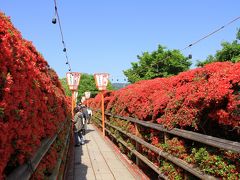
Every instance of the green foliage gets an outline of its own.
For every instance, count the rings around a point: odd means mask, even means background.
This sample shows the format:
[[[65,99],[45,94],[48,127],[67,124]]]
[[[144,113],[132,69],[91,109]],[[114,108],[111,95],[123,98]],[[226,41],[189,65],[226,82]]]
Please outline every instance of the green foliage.
[[[206,150],[206,148],[200,148],[198,151],[194,148],[193,147],[192,153],[193,153],[197,164],[203,165],[202,162],[207,161],[205,160],[209,159],[209,154]]]
[[[207,64],[214,62],[215,62],[215,57],[213,55],[209,55],[205,61],[197,61],[197,62],[196,66],[201,67],[202,67]]]
[[[236,37],[237,35],[236,39],[239,40],[240,40],[240,29],[239,27]]]
[[[170,179],[178,180],[182,180],[183,178],[178,169],[179,168],[176,168],[173,164],[163,160],[160,161],[161,163],[159,168],[162,173]]]
[[[159,45],[157,50],[152,52],[153,53],[145,52],[141,55],[143,56],[136,56],[139,60],[139,62],[131,62],[132,68],[123,71],[125,75],[130,83],[134,83],[140,80],[151,79],[158,77],[166,77],[178,74],[179,73],[188,70],[191,64],[191,62],[189,62],[189,58],[185,57],[181,54],[179,50],[166,50],[166,48],[160,45]]]
[[[217,51],[215,55],[214,56],[210,55],[206,60],[202,61],[198,61],[196,65],[199,67],[203,67],[206,63],[207,64],[214,62],[219,62],[230,61],[234,63],[239,62],[240,62],[240,45],[238,41],[239,39],[240,41],[240,30],[239,28],[236,36],[236,40],[235,40],[231,43],[227,42],[223,42],[221,43],[222,49]]]
[[[235,165],[229,164],[219,155],[212,155],[205,149],[207,148],[201,148],[197,150],[198,149],[193,148],[192,151],[192,153],[194,157],[196,162],[203,171],[204,172],[211,175],[218,177],[224,177],[230,179],[237,179],[239,175],[238,174]]]
[[[62,78],[61,80],[60,78],[60,81],[65,92],[66,96],[71,96],[71,92],[68,87],[67,83],[66,78]]]
[[[215,56],[215,59],[221,62],[226,61],[230,61],[234,63],[235,63],[240,61],[240,45],[237,40],[233,41],[232,43],[224,42],[221,44],[223,48],[221,49],[223,50],[217,51],[217,52]]]
[[[80,82],[78,88],[78,99],[82,99],[80,98],[85,95],[83,94],[87,91],[91,92],[91,97],[95,97],[95,96],[98,92],[98,90],[97,90],[95,82],[94,77],[93,75],[85,74],[81,74],[81,77]]]
[[[3,118],[4,116],[4,108],[0,108],[0,118]]]

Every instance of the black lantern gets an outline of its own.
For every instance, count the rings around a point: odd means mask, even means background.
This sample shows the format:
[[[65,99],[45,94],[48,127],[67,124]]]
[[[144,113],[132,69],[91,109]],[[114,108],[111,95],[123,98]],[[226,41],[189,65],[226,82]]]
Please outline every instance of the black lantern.
[[[56,24],[56,20],[57,21],[55,17],[52,19],[52,23],[55,24]]]

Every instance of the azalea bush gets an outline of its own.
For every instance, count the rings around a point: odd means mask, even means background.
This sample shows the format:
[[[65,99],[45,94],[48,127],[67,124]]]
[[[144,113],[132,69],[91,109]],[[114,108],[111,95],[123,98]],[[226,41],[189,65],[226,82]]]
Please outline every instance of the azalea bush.
[[[0,127],[1,131],[0,138],[0,179],[1,179],[12,171],[16,167],[24,163],[30,158],[31,158],[41,144],[42,139],[53,136],[67,118],[70,112],[69,105],[55,71],[51,69],[40,53],[36,50],[32,43],[22,38],[21,33],[15,29],[11,22],[9,17],[0,12]]]
[[[166,129],[178,128],[192,131],[221,138],[239,142],[240,132],[240,63],[222,62],[217,62],[195,69],[181,73],[179,75],[167,78],[158,78],[151,80],[146,80],[137,82],[119,90],[108,92],[103,92],[105,101],[104,104],[106,111],[117,115],[137,118],[143,121],[148,121],[163,125]],[[227,178],[240,178],[239,160],[240,154],[226,151],[219,152],[219,149],[210,149],[203,144],[175,137],[169,137],[167,140],[163,138],[163,133],[157,131],[146,127],[141,126],[137,127],[140,134],[138,136],[155,146],[168,153],[191,164],[196,165],[204,172],[216,177]],[[159,156],[150,151],[146,147],[142,147],[138,150],[159,167],[161,171],[170,178],[175,176],[175,173],[181,171],[169,162],[156,162],[153,157]],[[136,134],[136,128],[134,124],[127,124],[118,119],[109,120],[113,124],[132,134]],[[93,109],[101,109],[101,95],[99,94],[88,102]],[[202,159],[197,155],[204,151],[200,148],[205,148],[208,159]],[[228,169],[230,173],[221,173]],[[165,170],[172,168],[171,173]]]
[[[110,92],[104,92],[105,102],[105,107],[107,111],[118,115],[134,117],[144,121],[151,121],[161,124],[170,129],[175,127],[182,128],[214,135],[220,137],[225,137],[229,135],[227,138],[232,139],[236,138],[235,134],[240,135],[240,63],[220,62],[207,65],[205,67],[196,69],[181,73],[176,76],[168,78],[158,78],[151,80],[140,81],[136,83],[119,90]],[[99,93],[95,98],[88,101],[92,108],[101,108],[101,97]]]
[[[58,135],[56,139],[48,151],[39,164],[36,170],[33,174],[31,178],[33,180],[38,180],[51,179],[51,175],[53,175],[54,170],[57,166],[57,163],[58,159],[62,158],[61,161],[63,162],[61,162],[64,167],[65,163],[65,157],[61,157],[62,154],[66,156],[68,154],[66,154],[68,149],[64,147],[65,141],[66,143],[66,138],[69,134],[68,135],[69,129],[70,121],[67,121],[64,125],[64,126]],[[64,169],[59,169],[59,173],[58,175],[62,176],[64,172]]]

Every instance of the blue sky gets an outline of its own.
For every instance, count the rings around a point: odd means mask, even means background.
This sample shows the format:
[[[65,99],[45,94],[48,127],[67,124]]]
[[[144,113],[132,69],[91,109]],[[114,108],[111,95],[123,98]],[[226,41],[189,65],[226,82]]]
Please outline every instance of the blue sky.
[[[122,71],[131,68],[131,62],[138,61],[137,56],[146,51],[151,52],[157,49],[158,44],[164,45],[169,49],[182,49],[207,34],[215,30],[240,15],[239,9],[240,5],[240,0],[203,0],[199,1],[187,0],[183,0],[179,1],[175,0],[162,1],[158,0],[112,0],[57,0],[57,4],[70,63],[73,70],[71,71],[92,74],[102,72],[108,72],[113,82],[123,82],[125,78]],[[22,34],[25,39],[32,41],[37,50],[41,53],[52,68],[56,71],[60,78],[64,77],[68,71],[62,44],[58,25],[53,25],[51,22],[54,15],[54,0],[24,0],[20,1],[6,0],[0,0],[0,10],[10,17],[14,25]],[[224,41],[232,41],[235,39],[237,30],[240,26],[240,19],[222,30],[192,47],[181,52],[186,55],[191,53],[193,57],[192,61],[194,65],[196,60],[205,59],[208,55],[213,54],[222,47],[219,45]]]

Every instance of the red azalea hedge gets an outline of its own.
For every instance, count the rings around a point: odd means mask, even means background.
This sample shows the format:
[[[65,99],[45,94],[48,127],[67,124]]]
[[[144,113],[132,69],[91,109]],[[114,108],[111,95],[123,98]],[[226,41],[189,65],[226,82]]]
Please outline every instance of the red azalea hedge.
[[[199,68],[185,72],[180,73],[179,75],[167,78],[158,78],[151,80],[143,80],[116,91],[104,93],[106,110],[115,114],[126,116],[135,117],[141,120],[148,121],[152,121],[163,125],[168,128],[176,127],[196,131],[202,132],[216,136],[231,139],[235,139],[239,137],[240,133],[239,129],[240,125],[240,63],[220,62],[207,65],[203,68]],[[94,99],[90,99],[89,102],[90,106],[94,108],[101,108],[101,98],[98,94]]]
[[[167,128],[179,128],[193,131],[239,142],[240,132],[240,63],[220,62],[207,65],[203,68],[199,68],[185,72],[173,77],[141,81],[116,91],[108,92],[104,92],[105,101],[104,103],[106,111],[115,114],[123,116],[135,117],[141,120],[155,122],[163,125]],[[166,141],[161,132],[140,126],[138,128],[139,137],[166,152],[194,166],[199,168],[202,172],[221,179],[240,179],[239,158],[240,154],[206,146],[200,143],[189,143],[189,140],[177,137],[168,137]],[[141,145],[138,150],[141,154],[145,156],[160,168],[161,173],[171,179],[184,179],[183,170],[172,163],[163,158],[157,159],[158,155]],[[113,125],[119,127],[123,130],[135,135],[136,128],[133,123],[115,118],[109,118],[108,121]],[[88,103],[93,109],[101,109],[101,96],[99,93],[94,99],[90,99]],[[131,147],[135,145],[127,137],[118,133],[114,129],[110,128],[110,130],[117,138],[122,139]],[[117,143],[121,151],[134,159],[130,152],[124,147],[121,144]],[[146,166],[142,168],[146,171]]]
[[[50,69],[48,64],[38,52],[32,44],[32,43],[23,39],[20,32],[15,29],[10,21],[10,19],[0,12],[0,127],[1,131],[0,138],[0,179],[10,172],[12,168],[24,163],[29,158],[33,155],[40,145],[42,138],[50,137],[56,133],[62,123],[66,118],[70,112],[64,92],[56,74],[52,69]]]
[[[54,171],[54,170],[56,167],[58,162],[56,161],[60,158],[62,158],[61,166],[63,166],[63,167],[59,169],[58,176],[58,177],[63,175],[65,167],[65,157],[60,157],[63,152],[63,156],[66,155],[68,148],[65,148],[64,146],[66,139],[66,135],[67,135],[70,123],[70,121],[69,121],[64,125],[63,129],[58,135],[56,139],[52,145],[51,146],[49,150],[45,155],[39,164],[36,170],[33,175],[32,174],[31,180],[38,180],[51,179],[51,176]]]

